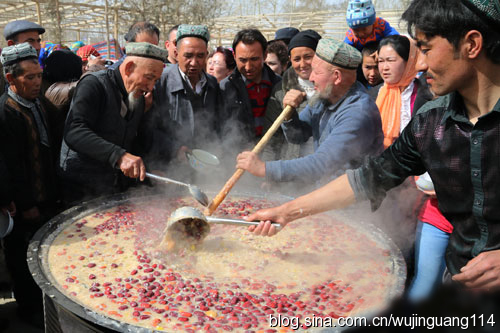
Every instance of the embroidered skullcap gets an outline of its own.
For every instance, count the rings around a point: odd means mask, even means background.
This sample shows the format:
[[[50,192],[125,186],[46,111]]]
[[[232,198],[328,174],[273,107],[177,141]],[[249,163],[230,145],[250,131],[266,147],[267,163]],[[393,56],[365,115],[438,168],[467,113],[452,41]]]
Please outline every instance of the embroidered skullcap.
[[[500,0],[462,0],[462,3],[466,6],[477,15],[482,18],[483,18],[495,28],[500,29]]]
[[[208,28],[206,25],[194,25],[180,24],[177,31],[176,40],[177,42],[181,39],[185,37],[196,37],[202,39],[206,42],[207,42],[207,44],[210,39]]]
[[[150,58],[158,60],[165,62],[167,61],[168,55],[167,50],[159,47],[153,44],[145,42],[130,42],[126,44],[126,54],[129,56],[134,56]]]
[[[26,59],[31,58],[37,59],[38,55],[36,49],[29,44],[30,43],[25,42],[25,43],[18,44],[6,47],[2,51],[0,58],[1,63],[5,66],[6,65],[10,65],[15,63]]]
[[[318,43],[316,50],[316,55],[323,60],[331,64],[342,68],[349,69],[356,69],[362,60],[362,56],[360,52],[355,48],[343,42],[330,38],[322,38]]]

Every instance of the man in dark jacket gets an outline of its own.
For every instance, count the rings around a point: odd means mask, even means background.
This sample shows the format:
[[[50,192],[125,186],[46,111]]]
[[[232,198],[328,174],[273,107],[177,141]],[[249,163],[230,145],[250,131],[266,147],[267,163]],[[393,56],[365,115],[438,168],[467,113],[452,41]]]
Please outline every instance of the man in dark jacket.
[[[179,25],[177,34],[178,63],[170,66],[165,69],[154,91],[154,105],[151,111],[147,113],[147,130],[145,134],[149,137],[148,152],[147,160],[166,164],[170,158],[177,156],[181,158],[187,150],[195,148],[203,148],[208,149],[207,145],[212,144],[218,138],[222,99],[219,86],[216,79],[204,72],[208,50],[209,33],[206,26],[196,25]]]
[[[77,86],[66,122],[63,142],[61,149],[60,164],[65,200],[69,203],[82,199],[87,195],[95,196],[125,190],[128,184],[126,177],[145,179],[145,167],[141,157],[132,154],[138,128],[145,111],[145,98],[152,92],[155,82],[160,78],[166,58],[166,51],[150,43],[128,43],[127,48],[127,57],[117,70],[109,70],[93,73],[82,78]],[[120,169],[124,175],[119,174]]]
[[[42,78],[42,70],[38,62],[36,50],[27,42],[4,48],[1,57],[1,61],[4,67],[5,77],[9,84],[8,91],[0,97],[0,154],[4,157],[12,191],[10,198],[17,207],[16,225],[12,233],[5,240],[6,262],[12,277],[14,293],[18,304],[18,313],[26,320],[41,326],[42,302],[41,292],[32,278],[26,263],[26,254],[29,241],[38,228],[56,213],[57,189],[55,174],[54,152],[55,146],[51,133],[49,109],[45,102],[39,98]]]
[[[220,82],[224,101],[224,124],[222,133],[225,143],[236,149],[247,148],[255,143],[255,141],[263,135],[265,110],[273,88],[277,83],[281,82],[281,78],[274,73],[264,62],[266,55],[267,41],[260,31],[256,29],[246,29],[238,32],[233,42],[233,47],[237,68],[225,79]]]

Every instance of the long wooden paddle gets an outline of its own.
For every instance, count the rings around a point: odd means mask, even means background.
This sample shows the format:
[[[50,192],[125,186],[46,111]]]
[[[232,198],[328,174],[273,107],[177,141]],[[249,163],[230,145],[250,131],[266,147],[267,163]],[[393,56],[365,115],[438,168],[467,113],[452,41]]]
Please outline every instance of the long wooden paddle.
[[[210,216],[217,208],[237,182],[243,174],[245,170],[238,168],[236,171],[226,183],[219,193],[217,194],[211,202],[207,208],[206,206],[204,213],[206,216]],[[289,116],[294,109],[288,105],[284,109],[269,129],[260,140],[253,149],[252,152],[259,154],[277,130],[281,125],[284,120],[289,117]]]

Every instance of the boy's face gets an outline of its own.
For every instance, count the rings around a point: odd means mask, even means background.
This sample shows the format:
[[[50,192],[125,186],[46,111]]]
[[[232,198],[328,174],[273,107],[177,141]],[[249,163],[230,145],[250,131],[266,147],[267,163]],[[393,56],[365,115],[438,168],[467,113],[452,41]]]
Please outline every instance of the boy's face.
[[[354,28],[352,29],[355,36],[360,39],[365,39],[371,36],[373,32],[373,25],[368,26],[359,28]]]
[[[375,61],[375,57],[370,55],[367,55],[363,54],[363,59],[362,70],[365,78],[370,86],[375,86],[381,83],[382,82],[382,78],[379,71],[377,62]]]
[[[440,36],[436,36],[429,38],[423,33],[417,30],[416,39],[421,52],[417,64],[417,70],[426,72],[427,82],[434,94],[442,96],[456,90],[460,91],[468,87],[472,81],[472,75],[474,70],[464,56],[467,46],[461,43],[457,49],[446,39]]]

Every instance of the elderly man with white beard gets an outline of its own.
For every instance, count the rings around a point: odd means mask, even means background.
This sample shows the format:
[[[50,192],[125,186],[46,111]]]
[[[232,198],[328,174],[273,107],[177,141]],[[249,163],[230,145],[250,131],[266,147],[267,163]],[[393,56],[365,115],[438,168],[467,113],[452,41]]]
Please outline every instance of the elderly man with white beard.
[[[115,70],[100,71],[86,76],[78,82],[66,122],[60,160],[60,170],[65,200],[69,203],[78,201],[84,198],[123,191],[130,185],[130,178],[144,180],[146,170],[142,159],[134,150],[138,129],[147,107],[145,100],[152,98],[152,91],[156,81],[160,78],[167,56],[167,51],[152,44],[144,43],[128,43],[126,47],[127,56],[122,64]]]
[[[286,138],[290,143],[299,144],[305,142],[312,136],[314,143],[314,153],[300,158],[265,162],[252,152],[243,152],[237,156],[237,167],[245,170],[258,177],[265,177],[266,181],[283,182],[302,181],[310,184],[321,183],[335,178],[347,169],[361,165],[365,156],[377,154],[382,150],[383,136],[379,111],[365,89],[356,79],[356,69],[362,59],[359,51],[344,43],[328,38],[323,38],[318,43],[315,55],[312,62],[312,72],[309,78],[317,92],[316,96],[300,114],[296,113],[282,125]],[[292,90],[284,97],[283,104],[298,108],[303,98],[303,91]]]

